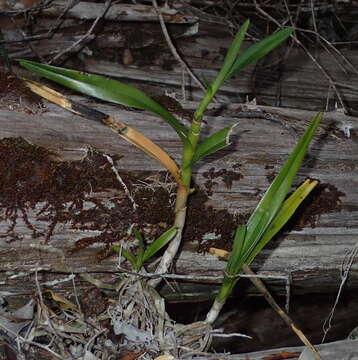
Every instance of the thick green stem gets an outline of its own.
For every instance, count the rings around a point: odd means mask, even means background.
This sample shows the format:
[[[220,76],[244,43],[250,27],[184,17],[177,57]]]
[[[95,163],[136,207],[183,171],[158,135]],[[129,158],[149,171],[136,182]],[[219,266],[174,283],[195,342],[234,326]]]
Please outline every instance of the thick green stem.
[[[181,182],[178,186],[176,198],[175,213],[175,218],[174,225],[177,229],[176,235],[170,243],[161,260],[156,270],[156,273],[166,273],[171,265],[179,249],[185,224],[187,207],[187,200],[191,191],[190,187],[191,183],[192,169],[190,164],[195,153],[199,139],[201,128],[203,115],[205,110],[213,97],[211,90],[208,90],[194,116],[191,127],[189,131],[188,138],[191,146],[185,146],[183,150],[181,169]],[[149,284],[154,287],[158,285],[161,279],[152,279]]]
[[[209,104],[213,98],[214,95],[211,90],[208,90],[205,95],[194,115],[190,131],[189,130],[188,138],[192,146],[194,155],[195,151],[198,142],[201,129],[202,121],[204,112]]]

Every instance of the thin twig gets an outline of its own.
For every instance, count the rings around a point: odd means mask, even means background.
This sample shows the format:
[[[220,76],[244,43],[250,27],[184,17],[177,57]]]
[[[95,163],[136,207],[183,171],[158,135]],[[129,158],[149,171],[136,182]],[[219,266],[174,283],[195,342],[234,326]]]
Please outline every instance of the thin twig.
[[[66,13],[69,9],[73,7],[76,2],[76,0],[69,0],[65,8],[56,20],[54,24],[50,27],[45,35],[39,35],[25,36],[23,39],[19,40],[16,39],[12,40],[0,40],[0,44],[4,43],[11,44],[16,43],[20,43],[26,41],[33,41],[37,40],[50,39],[53,37],[60,27],[63,21],[63,18]],[[28,13],[30,9],[26,9],[20,12],[24,12]],[[44,9],[50,7],[50,5],[49,5],[41,7]]]
[[[15,337],[18,342],[20,341],[29,345],[32,345],[47,351],[57,358],[61,360],[66,360],[65,358],[60,355],[56,353],[52,350],[46,346],[39,343],[38,343],[28,340],[5,326],[0,322],[0,327],[4,329],[7,332],[11,333]]]
[[[78,298],[77,288],[75,282],[75,276],[72,277],[72,282],[73,286],[74,294],[77,306],[80,313],[83,313],[81,307],[81,305]]]
[[[296,334],[305,345],[310,349],[314,356],[315,360],[321,360],[320,355],[311,343],[306,337],[300,329],[298,329],[292,320],[281,308],[276,302],[264,284],[260,279],[251,276],[250,280],[255,286],[264,296],[267,301],[271,306],[278,314],[284,321]],[[255,275],[248,265],[244,264],[242,268],[243,272],[247,275]]]
[[[86,353],[87,352],[90,345],[97,337],[107,331],[109,330],[107,329],[103,329],[99,331],[94,335],[92,336],[86,344],[84,348],[84,352]]]
[[[70,46],[60,52],[47,62],[47,64],[51,64],[52,63],[65,54],[69,52],[77,46],[83,42],[90,36],[100,19],[102,19],[108,10],[111,5],[112,0],[107,0],[105,4],[104,3],[104,8],[101,14],[99,14],[92,24],[88,31],[82,37],[76,41]]]
[[[20,28],[19,27],[15,21],[11,16],[10,19],[13,24],[17,30],[20,34],[24,42],[26,42],[28,46],[35,56],[39,58],[42,61],[40,62],[44,62],[45,60],[36,50],[34,46],[31,41],[27,41],[25,40],[26,36],[23,30]]]
[[[317,60],[310,52],[294,34],[292,34],[291,37],[304,51],[306,54],[313,62],[323,74],[329,82],[330,86],[334,89],[337,96],[338,100],[340,103],[346,114],[350,114],[344,103],[342,97],[335,84],[335,82],[330,75]],[[279,28],[280,28],[284,27],[279,22],[265,11],[257,4],[257,0],[253,0],[256,8],[258,12],[259,12],[272,22],[276,24]],[[286,0],[285,2],[286,6],[288,6]],[[295,26],[292,22],[292,26],[295,27]]]
[[[346,255],[347,264],[344,264],[344,260],[343,262],[341,272],[341,281],[337,295],[333,306],[328,316],[323,325],[323,330],[324,334],[321,342],[322,344],[325,340],[328,333],[332,327],[332,322],[336,307],[337,307],[343,288],[348,278],[349,273],[355,259],[358,253],[358,241],[353,247],[347,256]]]
[[[47,308],[44,303],[43,299],[42,292],[38,279],[38,271],[36,267],[35,274],[35,282],[37,289],[39,298],[43,312],[46,322],[51,330],[52,330],[52,333],[60,338],[59,334],[58,333],[53,325],[51,320],[48,314],[47,309]]]
[[[153,5],[157,13],[161,27],[163,33],[170,50],[175,58],[188,73],[191,77],[198,85],[203,91],[204,93],[206,92],[206,88],[193,72],[192,72],[190,68],[182,58],[177,51],[172,41],[170,36],[166,25],[162,14],[160,10],[156,0],[152,0]]]
[[[311,0],[310,3],[311,9],[311,13],[313,24],[313,25],[315,32],[316,36],[318,33],[317,24],[316,19],[314,5],[313,0]],[[318,41],[318,37],[316,37],[316,41]]]
[[[107,154],[103,154],[103,155],[107,160],[111,166],[111,169],[114,173],[118,181],[121,185],[123,188],[125,193],[131,202],[132,204],[133,210],[135,210],[137,209],[137,205],[134,199],[131,195],[128,189],[128,188],[120,176],[118,171],[114,165],[113,159],[108,155]]]
[[[218,276],[210,275],[186,275],[165,273],[161,274],[155,273],[139,273],[135,272],[119,267],[118,268],[119,271],[126,274],[136,276],[143,278],[162,278],[183,280],[200,281],[222,281],[225,275],[216,275]],[[237,277],[248,278],[273,279],[284,280],[287,282],[289,276],[283,275],[249,274],[241,274]]]
[[[349,59],[340,52],[331,42],[324,38],[321,34],[317,33],[317,34],[313,31],[309,29],[304,29],[299,27],[295,27],[296,31],[299,31],[303,33],[313,34],[317,36],[319,38],[321,45],[325,47],[329,53],[328,48],[329,48],[337,55],[342,58],[343,62],[356,74],[358,74],[358,71]],[[346,69],[342,68],[342,65],[340,65],[342,69],[345,73],[347,73]]]
[[[295,35],[291,35],[292,39],[300,46],[311,59],[314,63],[320,70],[328,80],[331,86],[333,87],[335,91],[339,101],[346,114],[348,114],[348,110],[346,108],[340,93],[334,83],[333,79],[330,75],[323,67],[318,61],[311,53],[302,43]],[[284,0],[284,3],[288,12],[289,12],[289,8],[286,0]],[[292,27],[296,26],[292,21],[290,18]]]
[[[223,333],[223,329],[214,329],[209,333],[214,337],[228,338],[231,337],[242,337],[250,339],[252,339],[252,337],[248,335],[240,333]]]

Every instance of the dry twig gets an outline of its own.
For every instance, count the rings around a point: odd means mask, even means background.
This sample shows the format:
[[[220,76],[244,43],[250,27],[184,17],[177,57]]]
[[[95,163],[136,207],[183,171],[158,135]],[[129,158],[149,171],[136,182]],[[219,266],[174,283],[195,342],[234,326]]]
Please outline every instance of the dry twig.
[[[345,105],[342,97],[338,89],[334,80],[327,71],[318,61],[301,41],[294,34],[290,36],[304,51],[308,57],[309,57],[322,73],[328,81],[330,86],[335,90],[335,93],[341,106],[346,114],[349,114],[349,112]],[[264,10],[261,7],[257,2],[257,0],[254,0],[254,3],[257,10],[260,13],[266,18],[280,28],[284,26]],[[290,16],[289,18],[291,25],[296,28]],[[286,8],[289,14],[289,8],[286,1],[285,2]]]
[[[97,24],[104,16],[110,7],[111,5],[112,0],[106,0],[102,13],[100,13],[94,21],[91,26],[85,34],[79,39],[72,44],[72,45],[65,49],[60,52],[47,62],[47,64],[50,64],[54,62],[62,56],[67,53],[74,49],[86,40],[92,33],[94,29]]]
[[[317,351],[300,329],[298,329],[292,320],[281,308],[276,302],[264,284],[260,279],[251,276],[250,280],[256,287],[264,296],[267,301],[271,306],[291,329],[292,329],[304,344],[310,349],[314,356],[316,360],[322,359]],[[242,268],[244,273],[250,275],[255,275],[248,265],[244,264]]]
[[[341,274],[341,281],[337,295],[333,306],[328,316],[323,325],[323,329],[324,335],[323,335],[321,343],[323,343],[324,342],[328,332],[329,332],[332,326],[332,322],[336,307],[337,307],[343,288],[348,278],[348,276],[354,261],[358,253],[358,241],[347,255],[346,257],[347,263],[343,263],[342,265]]]
[[[177,51],[171,39],[167,28],[162,14],[160,10],[156,0],[152,0],[153,5],[158,15],[159,21],[165,38],[170,50],[177,61],[181,64],[182,68],[186,70],[190,76],[198,85],[203,91],[204,93],[206,92],[206,88],[205,87],[197,77],[191,70],[190,68],[182,58]],[[183,98],[185,98],[185,94],[183,92]]]

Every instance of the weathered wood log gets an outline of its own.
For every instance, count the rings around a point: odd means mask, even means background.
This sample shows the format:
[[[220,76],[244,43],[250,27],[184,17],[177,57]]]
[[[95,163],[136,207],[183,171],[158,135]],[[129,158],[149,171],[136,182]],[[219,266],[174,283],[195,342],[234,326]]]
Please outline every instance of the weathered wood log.
[[[57,36],[64,37],[71,30],[71,35],[75,34],[74,43],[81,35],[85,40],[75,49],[71,49],[68,54],[86,45],[86,49],[80,56],[83,63],[83,69],[146,84],[147,88],[154,92],[174,91],[180,94],[183,83],[182,68],[173,57],[163,36],[155,11],[148,5],[129,5],[121,4],[113,5],[107,15],[107,24],[92,44],[87,44],[89,38],[84,36],[88,29],[74,26],[73,17],[92,19],[96,17],[105,4],[93,3],[89,6],[85,2],[81,2],[65,14],[66,23],[56,32]],[[334,55],[323,49],[314,49],[314,55],[316,60],[326,72],[331,80],[309,59],[304,51],[294,47],[288,54],[284,54],[285,49],[275,51],[256,66],[251,66],[235,78],[225,83],[217,97],[228,102],[242,102],[248,97],[256,97],[261,105],[265,103],[269,105],[312,110],[333,109],[336,103],[340,104],[332,87],[333,83],[338,89],[347,109],[351,108],[353,115],[358,108],[358,103],[356,98],[358,73],[354,66],[358,60],[354,49],[329,49]],[[168,9],[169,14],[166,19],[177,49],[196,75],[211,81],[221,65],[226,51],[232,40],[232,33],[227,25],[215,23],[211,16],[201,17],[197,22],[185,13],[188,7],[184,7],[179,13],[177,9]],[[26,41],[31,41],[36,53],[31,53],[32,50],[19,50],[18,43],[23,36],[4,15],[0,20],[4,25],[3,30],[5,45],[11,58],[40,56],[46,59],[54,55],[54,48],[60,52],[69,48],[66,41],[61,42],[52,34],[45,35],[42,28],[34,28],[31,36],[26,37]],[[45,21],[48,28],[54,27],[56,22],[51,16],[56,15],[66,6],[67,2],[57,1],[36,16],[41,16],[41,24]],[[184,84],[190,98],[197,100],[202,93],[194,82],[185,75]],[[137,21],[118,25],[118,15],[121,22],[125,19]],[[126,57],[124,53],[129,51],[131,55]],[[248,46],[251,42],[245,42],[244,47]]]
[[[158,22],[158,16],[154,7],[150,5],[134,4],[113,4],[103,16],[104,20],[132,22],[146,22],[150,21],[154,22]],[[65,15],[65,16],[84,20],[93,20],[97,18],[100,13],[104,10],[106,5],[101,3],[95,3],[82,1],[69,8]],[[161,11],[166,22],[175,23],[193,23],[199,20],[195,17],[181,15],[176,9],[162,8]],[[54,1],[51,5],[51,7],[45,8],[43,11],[45,15],[50,15],[56,17],[68,8],[68,1]]]
[[[313,110],[325,110],[327,103],[329,109],[333,109],[338,102],[336,95],[330,88],[328,80],[320,73],[315,64],[309,61],[302,50],[294,49],[285,60],[285,67],[284,74],[278,83],[278,76],[273,65],[267,65],[262,68],[253,66],[248,67],[236,77],[225,82],[220,91],[218,97],[221,101],[230,102],[243,102],[248,96],[257,98],[259,103],[268,105]],[[167,67],[163,68],[152,64],[149,72],[147,67],[135,65],[129,66],[123,66],[104,60],[88,58],[85,63],[85,71],[98,73],[139,82],[155,83],[161,86],[165,84],[167,91],[176,91],[179,96],[183,80],[181,67],[171,64],[171,72]],[[230,44],[230,37],[222,33],[220,41],[221,47],[214,46],[218,39],[211,37],[206,37],[199,33],[200,37],[189,40],[178,41],[178,48],[193,70],[195,74],[210,81],[214,78],[223,60],[223,54]],[[333,77],[348,107],[357,109],[356,86],[358,75],[352,72],[348,75],[337,68],[335,64],[323,51],[316,54],[318,60],[327,71]],[[192,97],[197,100],[202,96],[202,91],[198,89],[193,81],[186,76],[184,83]],[[346,50],[342,52],[355,65],[358,61],[353,51]],[[279,55],[274,55],[268,60],[274,64],[280,61]],[[159,59],[164,54],[159,51],[152,61],[162,63]],[[147,53],[145,52],[135,54],[135,59],[140,63],[141,57]],[[314,84],[312,82],[312,74],[316,74]]]
[[[297,360],[304,349],[303,347],[287,347],[285,348],[281,348],[243,354],[231,355],[224,355],[220,354],[214,355],[207,355],[204,357],[197,357],[201,360],[207,359],[212,360],[248,360],[246,359],[255,360],[288,358]],[[357,356],[357,352],[358,340],[344,340],[320,345],[316,345],[322,358],[326,360],[347,359],[355,359]]]
[[[241,105],[231,105],[231,109],[212,109],[206,118],[207,124],[204,133],[212,132],[224,126],[239,122],[230,148],[200,163],[194,175],[196,184],[202,189],[190,205],[195,208],[196,201],[202,212],[194,214],[198,223],[189,224],[182,250],[175,264],[176,274],[200,276],[205,275],[221,276],[225,262],[206,252],[198,253],[212,246],[230,248],[232,231],[237,221],[232,214],[245,218],[255,206],[296,141],[292,126],[301,131],[300,111],[295,111],[292,119],[288,111],[289,126],[285,126],[285,119],[280,118],[279,109],[254,110],[257,118],[250,118],[254,112]],[[103,176],[108,178],[101,188],[86,178],[81,181],[88,182],[81,194],[81,206],[76,207],[76,199],[55,203],[39,195],[39,201],[24,198],[22,205],[5,206],[3,201],[0,229],[2,239],[0,252],[2,291],[9,291],[21,283],[23,291],[30,291],[31,283],[23,284],[23,279],[37,268],[47,270],[45,277],[49,282],[56,278],[55,272],[63,271],[99,273],[106,279],[117,276],[117,256],[111,256],[101,261],[97,259],[98,252],[108,250],[108,244],[118,241],[129,228],[130,216],[119,212],[126,196],[121,184],[117,181],[103,155],[100,162],[91,164],[99,169],[105,168]],[[267,274],[292,276],[292,283],[295,293],[334,292],[341,281],[340,270],[349,252],[357,244],[358,191],[356,186],[358,145],[354,128],[348,139],[339,129],[342,118],[336,123],[328,119],[335,119],[334,113],[329,113],[299,174],[298,183],[308,176],[319,179],[324,185],[307,207],[300,210],[296,228],[289,230],[265,249],[253,264],[255,269]],[[22,137],[31,143],[55,151],[58,161],[85,161],[88,145],[110,155],[120,154],[124,156],[115,165],[132,193],[138,191],[138,182],[148,182],[146,196],[157,196],[155,190],[162,186],[168,188],[163,179],[153,181],[153,175],[163,170],[159,164],[122,140],[103,125],[73,115],[47,103],[45,113],[29,115],[19,112],[0,110],[0,138]],[[178,161],[180,154],[180,143],[176,135],[162,120],[143,112],[126,111],[115,106],[91,103],[98,109],[116,116],[145,134],[162,146]],[[219,278],[184,281],[183,288],[188,297],[195,296],[199,299],[201,288],[208,297],[220,282]],[[32,182],[21,186],[36,186],[50,180],[52,175],[44,173],[54,165],[43,159],[46,166],[42,169],[37,163],[35,172],[30,177]],[[152,231],[158,231],[158,227],[170,225],[170,206],[167,202],[162,213],[151,223]],[[354,260],[347,286],[352,289],[358,287],[356,272],[357,264]],[[280,292],[284,294],[286,284],[284,279],[268,281]],[[67,165],[67,171],[78,177],[78,162]],[[20,165],[7,153],[7,161],[13,170]],[[186,299],[183,294],[177,296],[164,289],[165,293],[173,300]],[[134,213],[132,222],[137,224],[143,213]],[[309,119],[314,113],[303,112],[303,120]],[[63,189],[67,189],[65,185],[56,188],[64,198]],[[55,180],[60,183],[63,175],[57,173]],[[116,217],[122,221],[124,229],[119,230],[120,225]],[[127,198],[126,212],[132,206]],[[2,176],[13,176],[10,170]],[[88,100],[78,97],[83,104]],[[213,208],[204,209],[204,204]],[[246,110],[248,117],[243,117]]]

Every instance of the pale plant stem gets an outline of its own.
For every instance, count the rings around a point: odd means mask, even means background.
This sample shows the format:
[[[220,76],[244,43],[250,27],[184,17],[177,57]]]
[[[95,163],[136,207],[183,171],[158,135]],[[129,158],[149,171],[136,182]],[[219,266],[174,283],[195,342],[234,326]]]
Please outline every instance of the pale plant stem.
[[[211,308],[207,314],[206,319],[205,321],[210,324],[213,324],[214,322],[217,318],[221,310],[224,305],[224,303],[219,301],[216,298]]]
[[[171,265],[178,251],[181,241],[186,218],[187,205],[187,201],[189,193],[188,187],[183,186],[179,186],[177,192],[176,204],[175,209],[175,218],[174,225],[177,229],[177,232],[173,240],[169,244],[167,249],[162,257],[158,266],[155,272],[157,274],[166,273]],[[157,278],[149,281],[149,285],[156,287],[160,282],[162,278]]]

